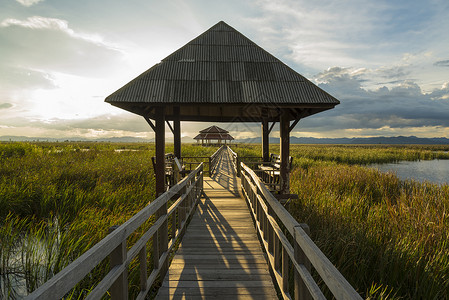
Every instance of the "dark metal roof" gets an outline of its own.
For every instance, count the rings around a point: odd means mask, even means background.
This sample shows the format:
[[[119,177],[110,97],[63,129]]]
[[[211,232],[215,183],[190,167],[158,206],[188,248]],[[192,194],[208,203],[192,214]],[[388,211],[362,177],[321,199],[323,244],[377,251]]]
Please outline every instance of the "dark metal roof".
[[[272,120],[278,119],[281,107],[287,109],[291,119],[298,119],[334,107],[339,101],[290,68],[230,26],[221,21],[199,36],[106,98],[106,102],[143,116],[154,117],[153,107],[162,105],[166,106],[167,119],[173,119],[173,106],[180,107],[180,120],[197,121],[240,121],[244,122],[257,121],[263,116],[267,116]]]

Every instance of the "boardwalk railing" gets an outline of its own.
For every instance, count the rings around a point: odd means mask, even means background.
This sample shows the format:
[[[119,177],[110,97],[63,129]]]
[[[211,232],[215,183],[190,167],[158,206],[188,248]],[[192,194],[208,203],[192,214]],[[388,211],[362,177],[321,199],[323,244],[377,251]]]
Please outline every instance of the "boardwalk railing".
[[[185,166],[186,170],[191,170],[196,166],[202,163],[206,168],[205,167],[205,171],[210,177],[216,168],[219,161],[219,159],[221,152],[226,146],[222,145],[216,152],[210,156],[184,156],[180,158],[180,162]]]
[[[179,160],[181,164],[185,166],[185,170],[191,171],[195,169],[198,165],[203,164],[203,169],[205,174],[206,172],[210,177],[210,170],[209,166],[210,162],[210,156],[184,156],[179,159]]]
[[[223,145],[213,154],[211,156],[209,162],[210,160],[209,167],[209,174],[211,175],[215,172],[216,168],[217,167],[220,160],[220,157],[222,153],[222,151],[226,150],[227,146]]]
[[[59,299],[63,297],[73,288],[93,269],[109,256],[111,269],[101,281],[88,295],[86,299],[99,299],[109,290],[112,299],[128,299],[128,265],[137,256],[140,266],[140,292],[136,299],[144,299],[158,275],[164,276],[168,268],[169,253],[173,250],[176,241],[184,234],[187,221],[199,199],[203,189],[203,164],[200,164],[195,170],[177,184],[156,199],[123,224],[117,227],[102,240],[32,293],[25,299]],[[155,216],[154,223],[128,251],[127,249],[127,238],[152,216]],[[152,238],[153,250],[153,270],[147,277],[147,244]],[[167,203],[173,204],[167,209]],[[171,229],[169,233],[169,221]]]
[[[289,284],[289,266],[292,265],[294,270],[294,299],[326,299],[311,275],[311,267],[313,266],[336,299],[362,299],[359,295],[308,236],[308,226],[304,224],[299,224],[270,192],[253,171],[243,163],[241,163],[241,181],[243,193],[251,209],[260,236],[269,259],[270,266],[282,293],[284,299],[291,299]],[[292,245],[280,226],[285,228],[293,241]]]
[[[230,159],[231,159],[232,168],[233,168],[235,174],[238,176],[238,166],[239,162],[238,161],[238,157],[237,153],[233,151],[230,147],[227,147],[228,154]]]
[[[262,158],[263,157],[253,156],[240,156],[229,147],[227,147],[228,152],[229,156],[231,159],[232,166],[236,175],[236,176],[240,176],[240,166],[241,162],[243,162],[248,165],[255,165],[263,163]]]

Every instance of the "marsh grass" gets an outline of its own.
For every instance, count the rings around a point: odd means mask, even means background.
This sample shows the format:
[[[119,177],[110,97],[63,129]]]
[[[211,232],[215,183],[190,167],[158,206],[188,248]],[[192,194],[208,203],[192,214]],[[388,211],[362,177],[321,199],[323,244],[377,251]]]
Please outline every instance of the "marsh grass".
[[[298,194],[299,200],[290,203],[289,212],[301,223],[306,223],[310,226],[312,239],[345,277],[363,297],[373,299],[446,299],[449,294],[449,219],[448,215],[449,201],[449,186],[399,180],[393,173],[384,173],[362,166],[374,162],[388,162],[404,160],[441,159],[447,158],[447,146],[355,146],[291,145],[291,154],[294,158],[294,167],[290,175],[291,192]],[[260,153],[260,146],[251,146],[252,151],[256,154]]]
[[[84,143],[1,143],[0,148],[0,276],[1,283],[0,294],[1,299],[21,298],[38,287],[106,236],[111,226],[122,224],[146,205],[154,199],[154,176],[151,158],[154,154],[154,144]],[[106,259],[97,267],[67,295],[67,298],[83,298],[109,269],[109,263]],[[182,145],[183,156],[207,156],[213,153],[217,148]],[[133,261],[129,268],[131,299],[140,290],[137,281],[139,269],[137,262]],[[132,246],[141,234],[152,225],[151,218],[127,239],[128,249]],[[151,261],[151,241],[147,246],[149,260]],[[168,144],[165,152],[173,152],[173,146]],[[152,268],[151,263],[148,267],[148,273]],[[116,151],[118,150],[138,150],[136,151]]]

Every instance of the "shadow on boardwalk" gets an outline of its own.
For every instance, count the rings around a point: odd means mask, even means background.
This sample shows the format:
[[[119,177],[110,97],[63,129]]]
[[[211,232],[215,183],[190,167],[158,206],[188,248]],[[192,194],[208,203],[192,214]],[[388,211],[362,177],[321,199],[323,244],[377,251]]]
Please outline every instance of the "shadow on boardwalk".
[[[240,182],[233,172],[227,153],[223,153],[216,171],[212,178],[204,177],[204,194],[194,216],[191,221],[181,244],[171,264],[170,268],[156,299],[276,299],[277,297],[263,252],[257,237],[252,220],[245,201],[239,194],[239,188]]]

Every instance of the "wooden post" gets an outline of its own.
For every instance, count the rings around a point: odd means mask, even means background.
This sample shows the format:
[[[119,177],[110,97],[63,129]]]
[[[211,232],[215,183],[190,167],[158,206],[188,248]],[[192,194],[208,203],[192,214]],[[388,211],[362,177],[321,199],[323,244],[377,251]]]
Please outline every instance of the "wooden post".
[[[156,168],[156,198],[162,194],[165,190],[165,107],[161,106],[156,108],[155,121],[155,144]]]
[[[110,288],[111,299],[116,300],[128,300],[128,280],[127,275],[128,271],[126,267],[123,272],[116,280]],[[112,251],[109,256],[110,260],[110,267],[111,269],[116,266],[125,263],[127,254],[126,239]],[[109,233],[110,233],[119,227],[116,225],[109,228]]]
[[[294,276],[295,300],[306,300],[313,299],[307,288],[299,273],[295,269]],[[309,260],[298,244],[295,239],[294,244],[294,255],[295,259],[299,264],[303,264],[307,269],[310,274],[311,270],[311,264]],[[306,224],[303,223],[299,225],[309,236],[310,234],[310,227]]]
[[[280,161],[281,159],[280,168],[280,194],[289,194],[289,168],[288,164],[289,162],[289,143],[290,123],[286,112],[283,112],[280,118]]]
[[[156,107],[155,121],[156,125],[155,124],[156,160],[156,197],[160,196],[161,194],[165,192],[165,106]],[[161,255],[168,250],[168,220],[165,220],[161,226],[158,231],[158,239],[155,241],[158,243],[159,255]],[[158,218],[167,214],[167,205],[166,203],[157,211],[156,216]],[[160,275],[163,279],[168,268],[168,258],[161,267]]]
[[[180,109],[177,105],[173,109],[174,120],[173,120],[174,140],[174,153],[175,157],[180,158],[181,158],[181,138],[180,119]]]
[[[265,162],[269,161],[269,135],[268,120],[267,118],[263,118],[262,121],[262,160]]]
[[[288,293],[289,287],[289,259],[287,251],[283,246],[282,248],[282,256],[281,261],[282,259],[281,266],[282,281],[282,285],[281,289],[286,293]]]
[[[238,155],[236,161],[237,166],[236,170],[237,172],[236,176],[238,177],[242,176],[239,174],[241,174],[241,170],[240,170],[241,168],[240,163],[240,159]]]
[[[147,288],[147,265],[146,244],[139,252],[139,259],[140,279],[140,289],[141,291],[145,291]]]

